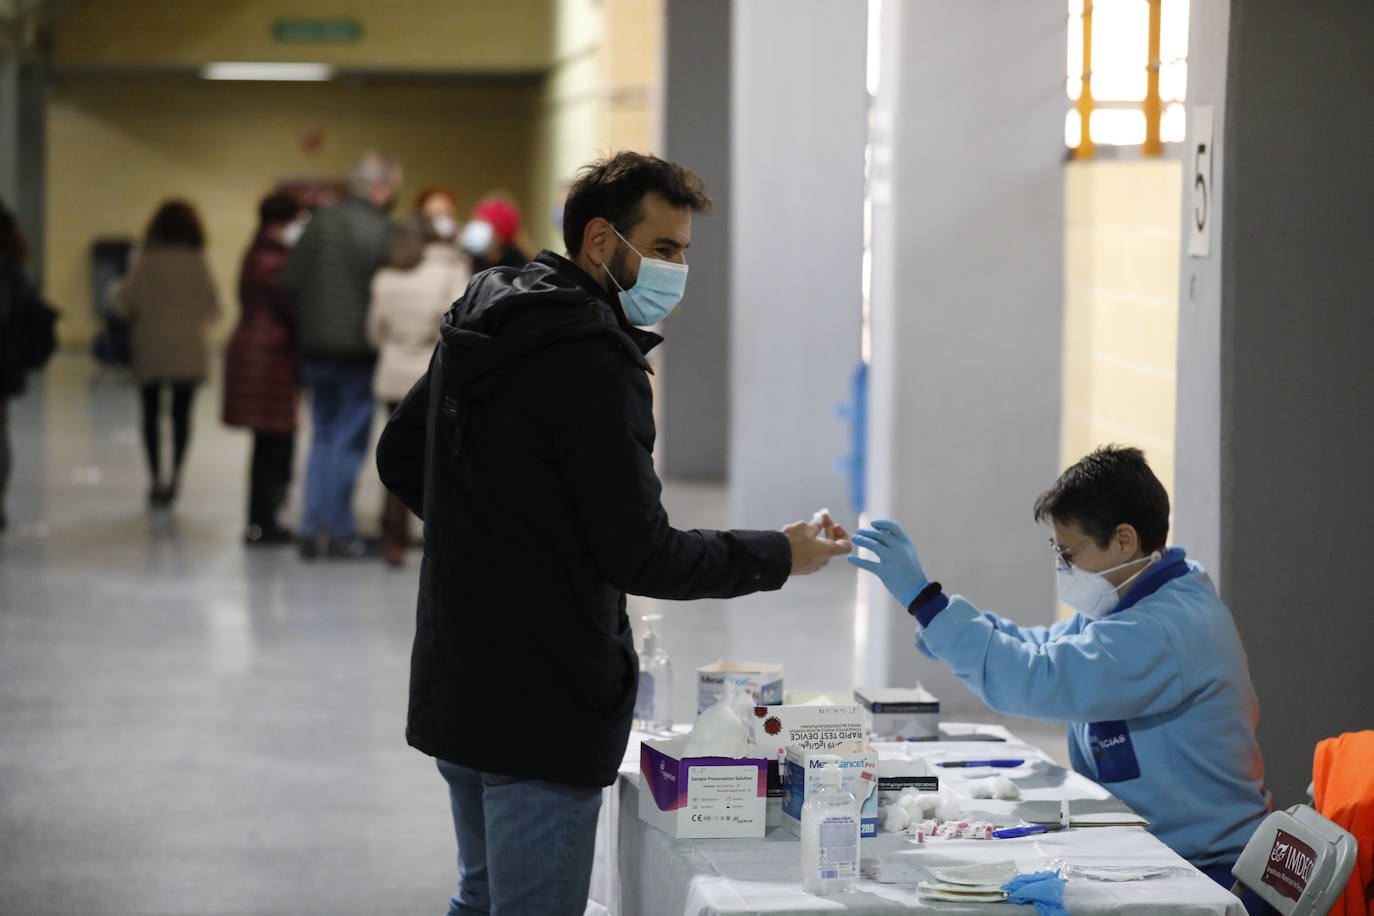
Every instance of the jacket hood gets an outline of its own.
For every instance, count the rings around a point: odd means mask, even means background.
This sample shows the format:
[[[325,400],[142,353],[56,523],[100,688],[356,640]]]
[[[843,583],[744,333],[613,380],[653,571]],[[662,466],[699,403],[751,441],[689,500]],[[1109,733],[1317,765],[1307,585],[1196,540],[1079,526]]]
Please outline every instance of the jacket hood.
[[[555,253],[544,251],[522,268],[497,267],[474,276],[463,297],[444,315],[440,330],[446,382],[460,399],[472,401],[488,397],[522,361],[546,347],[572,339],[603,337],[613,342],[630,362],[650,372],[645,355],[663,340],[660,336],[629,325],[618,302],[579,267]]]

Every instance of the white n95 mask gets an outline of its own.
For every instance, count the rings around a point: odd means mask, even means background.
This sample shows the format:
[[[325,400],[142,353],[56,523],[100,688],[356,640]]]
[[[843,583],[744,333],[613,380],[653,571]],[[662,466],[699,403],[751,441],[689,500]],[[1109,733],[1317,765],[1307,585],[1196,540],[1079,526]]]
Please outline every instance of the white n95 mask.
[[[1099,572],[1090,572],[1068,564],[1057,569],[1057,583],[1059,600],[1065,605],[1091,619],[1099,619],[1113,608],[1118,601],[1118,591],[1140,576],[1161,554],[1155,552],[1146,557],[1141,557]],[[1139,563],[1148,564],[1118,586],[1112,585],[1103,575]]]
[[[641,257],[636,281],[630,289],[625,290],[603,262],[603,269],[619,289],[618,296],[629,322],[634,325],[644,327],[656,324],[668,315],[680,302],[684,294],[688,271],[687,265],[648,257],[633,247],[612,227],[618,237]]]

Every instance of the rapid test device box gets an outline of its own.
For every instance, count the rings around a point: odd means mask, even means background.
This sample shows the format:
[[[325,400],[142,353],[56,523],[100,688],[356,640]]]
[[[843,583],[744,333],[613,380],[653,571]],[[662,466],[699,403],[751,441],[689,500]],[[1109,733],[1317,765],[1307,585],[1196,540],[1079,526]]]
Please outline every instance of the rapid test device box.
[[[757,706],[754,711],[754,738],[760,754],[768,758],[768,828],[783,826],[785,756],[789,748],[823,752],[850,742],[866,743],[867,731],[862,707],[857,705],[797,705]]]
[[[751,696],[754,705],[777,705],[783,703],[783,665],[769,663],[717,661],[698,668],[698,696],[697,711],[698,715],[716,704],[732,685]]]
[[[682,757],[687,738],[647,740],[641,743],[639,809],[639,818],[676,838],[711,838],[764,837],[766,828],[768,765],[764,758]]]
[[[877,837],[879,765],[878,754],[870,747],[864,745],[860,751],[841,752],[836,749],[816,751],[794,746],[788,748],[786,758],[786,775],[782,808],[783,824],[795,835],[800,835],[802,810],[808,792],[815,791],[820,785],[820,771],[822,767],[838,765],[843,775],[842,785],[853,794],[860,806],[861,838]]]

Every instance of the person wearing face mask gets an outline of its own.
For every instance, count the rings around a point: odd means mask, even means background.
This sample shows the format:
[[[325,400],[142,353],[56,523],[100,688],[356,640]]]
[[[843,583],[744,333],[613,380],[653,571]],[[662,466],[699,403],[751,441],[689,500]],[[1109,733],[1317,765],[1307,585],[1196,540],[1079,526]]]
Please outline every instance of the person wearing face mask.
[[[852,555],[849,562],[876,575],[918,622],[916,644],[924,654],[947,663],[954,674],[999,713],[1066,723],[1073,769],[1098,782],[1151,822],[1149,830],[1187,860],[1229,889],[1230,869],[1272,803],[1255,734],[1259,709],[1237,628],[1205,571],[1178,547],[1167,547],[1169,496],[1138,449],[1106,445],[1072,465],[1034,504],[1035,519],[1051,522],[1060,599],[1077,613],[1048,627],[1024,627],[976,607],[964,597],[948,595],[924,573],[913,542],[894,521],[878,521],[854,534],[853,543],[876,554],[876,561]]]
[[[586,903],[602,789],[615,781],[630,731],[638,669],[626,607],[626,593],[667,599],[724,598],[780,588],[791,576],[810,574],[850,549],[846,533],[822,514],[776,531],[682,531],[670,526],[653,463],[655,433],[647,353],[663,339],[645,330],[676,306],[684,292],[693,215],[710,205],[699,178],[677,163],[624,151],[585,167],[567,197],[564,230],[567,258],[545,250],[521,268],[499,267],[477,274],[447,316],[426,373],[404,398],[383,431],[376,454],[381,480],[426,523],[406,736],[411,745],[434,758],[447,784],[459,850],[460,882],[449,913],[501,912],[515,916],[582,916]],[[517,711],[544,707],[557,697],[560,744],[557,754]],[[524,659],[519,677],[510,677],[505,648],[519,645]],[[500,683],[500,702],[472,702]]]
[[[471,274],[466,260],[453,243],[456,207],[452,194],[432,188],[420,196],[416,216],[398,229],[385,265],[375,274],[366,331],[379,356],[374,378],[373,393],[390,414],[425,370],[439,335],[441,318],[466,287]],[[382,516],[382,548],[384,560],[391,566],[402,566],[410,538],[409,510],[394,493],[386,492]]]
[[[490,194],[475,207],[459,238],[460,245],[472,260],[472,272],[476,274],[493,267],[522,267],[531,259],[522,244],[522,222],[520,210],[514,202],[506,197]]]
[[[322,555],[345,559],[362,559],[377,555],[376,544],[359,536],[352,501],[358,474],[367,452],[375,404],[372,393],[374,353],[365,329],[373,276],[386,257],[394,227],[387,218],[402,178],[399,166],[372,152],[362,158],[352,174],[349,197],[315,214],[293,250],[280,281],[296,304],[303,380],[311,395],[311,441],[298,546],[304,560]]]
[[[243,539],[251,546],[291,542],[293,534],[278,520],[290,483],[299,398],[299,358],[297,350],[295,309],[278,282],[291,250],[305,224],[302,207],[289,194],[273,193],[260,202],[260,226],[243,259],[238,286],[241,314],[226,351],[222,421],[229,426],[247,428],[253,432],[247,522]]]

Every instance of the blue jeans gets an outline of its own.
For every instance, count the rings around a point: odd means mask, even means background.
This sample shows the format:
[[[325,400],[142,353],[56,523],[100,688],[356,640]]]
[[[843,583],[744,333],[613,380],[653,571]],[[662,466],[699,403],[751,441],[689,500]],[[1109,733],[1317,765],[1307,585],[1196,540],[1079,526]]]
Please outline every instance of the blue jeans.
[[[371,390],[372,369],[369,365],[317,362],[304,364],[303,378],[311,393],[312,440],[307,468],[301,533],[307,537],[323,533],[337,538],[356,534],[356,521],[352,508],[352,498],[359,470],[366,455],[375,404]]]
[[[535,780],[522,780],[474,770],[437,759],[438,770],[448,782],[458,847],[459,891],[450,900],[448,916],[583,916],[587,903],[602,789]]]

